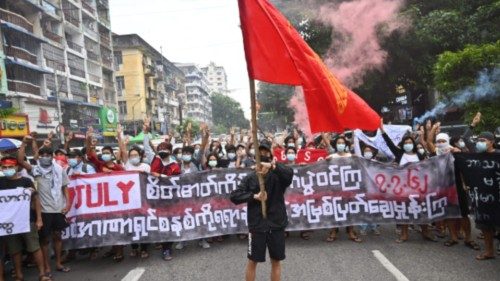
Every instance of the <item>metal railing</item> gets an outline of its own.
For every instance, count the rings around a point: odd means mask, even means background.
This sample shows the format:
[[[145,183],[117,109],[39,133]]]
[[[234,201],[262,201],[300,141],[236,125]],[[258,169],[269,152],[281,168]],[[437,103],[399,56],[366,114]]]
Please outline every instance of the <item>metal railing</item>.
[[[45,57],[46,65],[46,66],[53,69],[58,70],[62,72],[65,72],[65,64],[62,63],[55,60],[50,59],[46,58]]]
[[[78,76],[82,78],[85,78],[85,71],[71,66],[69,67],[70,69],[70,74],[73,75]]]
[[[95,8],[90,5],[86,0],[82,0],[82,8],[86,10],[92,14],[95,14]]]
[[[66,43],[69,48],[80,53],[82,52],[83,47],[71,41],[67,40],[66,39]]]
[[[100,60],[100,56],[97,54],[91,51],[87,50],[87,58],[94,61],[99,62]]]
[[[33,33],[33,24],[28,21],[27,19],[20,15],[10,11],[6,10],[0,8],[0,19],[11,23],[19,26],[23,28],[32,33]]]
[[[47,29],[45,29],[44,28],[43,33],[45,37],[50,39],[56,42],[61,43],[62,41],[62,36],[59,35]]]
[[[24,49],[20,47],[14,46],[6,46],[5,49],[6,55],[22,59],[26,61],[28,61],[36,65],[37,63],[37,56]]]
[[[8,87],[9,91],[20,92],[33,94],[38,95],[40,95],[40,87],[31,83],[17,80],[8,80]]]

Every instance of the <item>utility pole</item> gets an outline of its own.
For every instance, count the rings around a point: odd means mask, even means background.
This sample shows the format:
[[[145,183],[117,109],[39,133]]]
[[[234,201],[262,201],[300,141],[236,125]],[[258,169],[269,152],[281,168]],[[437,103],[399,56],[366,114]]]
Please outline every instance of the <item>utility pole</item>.
[[[55,90],[55,94],[57,106],[58,119],[59,127],[59,135],[61,143],[62,144],[66,143],[65,142],[64,134],[64,130],[60,129],[62,128],[62,115],[61,104],[59,95],[59,91],[60,91],[58,83],[57,71],[58,70],[54,69]]]

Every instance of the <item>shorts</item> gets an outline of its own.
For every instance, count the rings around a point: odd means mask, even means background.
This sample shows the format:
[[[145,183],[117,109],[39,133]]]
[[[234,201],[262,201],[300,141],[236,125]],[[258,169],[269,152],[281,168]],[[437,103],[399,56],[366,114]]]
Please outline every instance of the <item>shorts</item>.
[[[30,223],[30,232],[26,233],[18,234],[15,235],[5,236],[4,240],[7,245],[8,250],[10,255],[13,255],[22,252],[23,248],[23,241],[26,246],[26,251],[30,253],[36,252],[40,247],[38,232],[34,223]]]
[[[40,231],[40,237],[43,239],[50,238],[54,232],[59,232],[64,230],[68,225],[66,221],[66,216],[61,213],[42,213],[42,218],[43,226],[41,230]]]
[[[249,259],[255,262],[265,262],[266,254],[266,246],[269,251],[269,255],[272,260],[280,261],[285,259],[285,230],[271,230],[267,232],[250,232],[248,236],[248,259]]]

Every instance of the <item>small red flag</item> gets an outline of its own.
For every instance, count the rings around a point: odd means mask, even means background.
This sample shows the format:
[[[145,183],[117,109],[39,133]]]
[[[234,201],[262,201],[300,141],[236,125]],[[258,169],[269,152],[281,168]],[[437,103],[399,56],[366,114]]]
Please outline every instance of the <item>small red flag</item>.
[[[248,71],[250,78],[271,83],[302,86],[308,112],[310,126],[313,133],[317,132],[334,131],[341,132],[347,129],[353,129],[376,130],[380,123],[380,117],[358,96],[346,87],[331,73],[318,55],[312,50],[284,16],[267,0],[239,0],[239,9]]]

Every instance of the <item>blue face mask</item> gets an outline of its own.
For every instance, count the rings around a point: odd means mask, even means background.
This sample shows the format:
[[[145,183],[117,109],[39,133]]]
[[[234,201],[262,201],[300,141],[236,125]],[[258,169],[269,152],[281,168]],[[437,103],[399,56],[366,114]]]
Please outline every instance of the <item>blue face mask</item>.
[[[112,156],[109,154],[102,154],[102,159],[104,162],[108,162],[112,160]]]
[[[403,149],[406,150],[404,151],[408,153],[412,152],[414,147],[413,144],[404,144],[403,147]]]
[[[182,161],[186,162],[190,162],[192,160],[192,156],[190,155],[182,155]]]
[[[8,168],[10,169],[6,169],[2,171],[5,177],[9,178],[14,176],[15,174],[16,176],[16,170],[13,168]]]
[[[485,142],[480,141],[476,142],[476,150],[478,153],[482,153],[487,151],[487,146],[486,142]]]
[[[230,160],[234,160],[236,157],[236,153],[228,153],[228,159]]]
[[[337,152],[345,152],[346,145],[344,144],[337,144],[336,146]]]
[[[69,161],[68,162],[69,166],[73,168],[77,166],[78,164],[78,160],[75,158],[71,158],[67,160]]]
[[[287,157],[288,161],[295,161],[296,157],[296,155],[294,154],[287,154]]]

